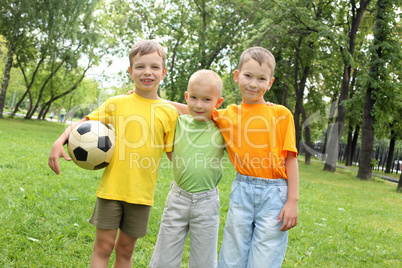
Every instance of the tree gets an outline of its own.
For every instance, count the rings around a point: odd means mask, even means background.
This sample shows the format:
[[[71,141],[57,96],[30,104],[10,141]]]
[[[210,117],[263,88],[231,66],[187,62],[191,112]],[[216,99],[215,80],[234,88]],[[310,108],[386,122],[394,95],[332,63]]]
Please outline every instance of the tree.
[[[390,134],[389,138],[390,142],[389,143],[389,148],[386,163],[385,173],[391,173],[391,169],[393,165],[394,157],[395,144],[397,140],[401,140],[402,138],[402,122],[396,118],[389,124],[390,130]],[[399,115],[401,115],[402,113],[402,106],[401,101],[402,103],[402,98],[401,98],[399,106],[397,109]]]
[[[328,156],[323,170],[335,172],[338,153],[339,143],[342,135],[345,122],[346,110],[343,101],[347,100],[349,95],[349,90],[352,65],[352,61],[354,53],[356,41],[356,36],[365,11],[366,11],[369,4],[370,4],[371,0],[360,0],[357,6],[354,0],[350,0],[351,10],[350,9],[351,16],[350,27],[347,34],[348,40],[347,50],[341,44],[340,51],[343,57],[344,64],[343,71],[343,75],[340,93],[338,100],[336,122],[335,120],[336,127],[333,127],[329,138],[330,150],[328,150]]]
[[[167,67],[168,71],[164,82],[160,87],[160,95],[179,102],[184,102],[184,95],[190,75],[199,69],[212,69],[221,74],[225,74],[231,63],[226,56],[233,50],[238,51],[237,47],[244,45],[244,30],[253,18],[249,12],[259,8],[261,4],[248,6],[248,1],[210,0],[189,0],[185,1],[171,0],[153,3],[141,1],[123,1],[120,5],[128,5],[137,10],[134,18],[141,16],[139,20],[142,27],[142,33],[138,33],[138,24],[129,24],[121,30],[124,35],[134,36],[151,39],[156,39],[167,48]],[[125,46],[132,45],[132,38],[129,43]],[[260,1],[250,1],[256,4]]]
[[[40,110],[38,115],[38,119],[44,119],[52,104],[59,99],[60,99],[75,91],[79,86],[85,77],[85,75],[88,70],[92,65],[92,61],[90,59],[87,66],[83,68],[77,68],[74,72],[70,71],[71,72],[65,72],[61,79],[56,80],[56,83],[59,82],[59,85],[62,85],[62,87],[55,88],[51,82],[50,89],[50,94],[49,98],[42,106]],[[71,101],[68,105],[71,106]],[[81,98],[82,101],[85,98]],[[54,80],[56,79],[51,79]]]
[[[16,65],[21,71],[25,81],[26,90],[15,106],[13,113],[17,112],[27,95],[29,99],[28,111],[25,118],[30,119],[34,112],[38,110],[43,102],[42,97],[46,95],[47,85],[64,64],[72,71],[77,68],[79,60],[84,56],[92,61],[91,65],[96,63],[103,53],[102,48],[99,44],[99,28],[100,24],[95,21],[93,15],[99,1],[85,0],[61,1],[51,0],[39,2],[35,1],[20,1],[10,0],[1,11],[0,15],[7,20],[3,23],[5,36],[8,44],[16,44],[8,48],[10,53],[15,57]],[[2,84],[7,84],[7,78],[6,74]],[[40,73],[43,79],[37,79]],[[1,93],[5,95],[5,89]],[[8,64],[5,73],[7,74]]]
[[[262,40],[263,46],[270,47],[277,61],[276,74],[276,79],[271,91],[278,92],[282,97],[282,103],[290,107],[291,101],[294,101],[294,114],[296,133],[296,140],[297,148],[301,149],[303,130],[305,140],[302,145],[306,148],[306,154],[305,163],[308,164],[310,160],[310,152],[312,152],[312,147],[310,123],[306,122],[309,115],[305,108],[305,104],[314,99],[312,95],[306,92],[317,90],[321,79],[318,71],[325,70],[319,59],[328,58],[325,48],[327,45],[323,37],[331,31],[330,27],[325,25],[332,20],[333,8],[326,2],[302,1],[292,1],[280,2],[274,1],[275,5],[267,8],[269,15],[264,14],[256,35],[253,39]],[[288,102],[289,91],[291,87],[295,92],[290,96],[295,98]],[[320,105],[316,105],[316,109],[321,110]],[[281,98],[276,93],[276,100]]]
[[[7,54],[7,58],[3,76],[3,80],[1,85],[0,100],[0,117],[2,119],[5,102],[6,94],[10,79],[10,74],[15,54],[22,53],[28,48],[34,45],[32,33],[36,26],[38,19],[35,15],[36,5],[35,0],[2,0],[0,6],[0,33],[6,40]]]
[[[357,177],[364,180],[371,180],[371,164],[374,141],[374,124],[375,120],[374,113],[374,108],[377,99],[383,96],[386,89],[394,85],[389,85],[389,72],[387,68],[387,64],[392,64],[391,60],[400,57],[401,48],[398,44],[399,39],[393,38],[393,26],[395,23],[394,7],[395,1],[387,0],[377,0],[376,19],[373,44],[372,49],[372,55],[365,101],[364,112],[362,127],[362,139],[361,152]]]

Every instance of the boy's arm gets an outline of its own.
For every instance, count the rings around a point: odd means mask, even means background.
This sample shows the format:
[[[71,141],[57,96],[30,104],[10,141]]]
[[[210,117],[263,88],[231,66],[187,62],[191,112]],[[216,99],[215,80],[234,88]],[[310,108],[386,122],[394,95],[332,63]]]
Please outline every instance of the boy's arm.
[[[179,115],[184,114],[189,114],[189,112],[188,108],[186,104],[179,103],[171,101],[167,101],[171,104],[176,108],[179,114]]]
[[[48,164],[51,169],[57,174],[61,173],[60,172],[59,162],[59,158],[63,157],[66,161],[71,161],[63,147],[64,144],[66,143],[70,133],[71,133],[75,126],[85,121],[87,121],[90,119],[85,118],[76,123],[68,127],[54,143],[50,152],[48,160]]]
[[[166,152],[166,154],[169,160],[172,162],[172,152]]]
[[[288,183],[288,198],[286,203],[282,209],[277,222],[281,222],[283,218],[283,224],[280,231],[286,231],[296,226],[298,221],[298,212],[299,190],[299,185],[298,164],[295,152],[288,152],[288,155],[285,161],[285,166],[287,175]]]
[[[175,107],[179,114],[179,115],[184,114],[189,114],[189,112],[186,104],[179,103],[167,100],[167,101]],[[135,91],[136,90],[132,90],[128,92],[127,91],[127,95],[130,95],[134,93]]]

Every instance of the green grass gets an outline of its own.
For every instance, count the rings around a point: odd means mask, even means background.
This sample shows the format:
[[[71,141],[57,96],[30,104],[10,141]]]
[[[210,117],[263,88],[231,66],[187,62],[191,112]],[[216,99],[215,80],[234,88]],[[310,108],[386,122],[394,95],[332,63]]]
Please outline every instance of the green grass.
[[[95,195],[102,171],[86,171],[79,168],[71,162],[61,161],[61,175],[55,176],[47,165],[48,154],[53,142],[64,129],[65,125],[34,120],[10,119],[1,119],[0,127],[0,267],[88,267],[95,234],[95,228],[88,223],[96,199]],[[402,195],[396,191],[396,184],[375,178],[369,182],[356,179],[356,172],[338,168],[336,173],[322,172],[322,164],[316,163],[306,166],[300,161],[300,186],[299,223],[297,227],[290,231],[288,248],[283,267],[402,267],[402,255],[400,248],[402,241]],[[151,257],[156,240],[164,204],[172,178],[171,171],[166,169],[160,169],[155,201],[155,205],[152,209],[148,236],[138,240],[134,255],[134,267],[147,267]],[[221,219],[219,243],[221,243],[225,219],[228,208],[230,189],[234,174],[234,170],[229,163],[225,168],[224,177],[219,187],[221,202]],[[187,243],[183,259],[183,267],[187,267],[189,248]]]

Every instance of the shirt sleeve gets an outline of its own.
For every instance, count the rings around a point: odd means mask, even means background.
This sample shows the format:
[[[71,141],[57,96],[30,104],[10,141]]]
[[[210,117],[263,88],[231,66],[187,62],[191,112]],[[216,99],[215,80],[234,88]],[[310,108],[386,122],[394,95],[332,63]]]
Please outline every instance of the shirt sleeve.
[[[165,133],[164,140],[165,145],[164,150],[166,152],[171,152],[173,151],[173,147],[175,135],[176,126],[178,117],[178,114],[176,110],[172,110],[168,126]]]
[[[107,125],[107,124],[111,123],[109,120],[111,113],[111,111],[106,107],[109,107],[109,102],[110,104],[109,98],[108,100],[85,117],[90,120],[95,120],[100,121]]]
[[[212,114],[212,119],[216,122],[220,120],[225,113],[226,111],[226,109],[220,109],[218,110],[215,108]]]
[[[294,153],[295,151],[296,157],[298,152],[296,146],[295,126],[294,121],[293,114],[292,116],[291,112],[286,108],[284,115],[286,116],[286,118],[282,123],[281,131],[281,135],[283,138],[283,152],[282,152],[287,158],[287,152],[289,151]]]

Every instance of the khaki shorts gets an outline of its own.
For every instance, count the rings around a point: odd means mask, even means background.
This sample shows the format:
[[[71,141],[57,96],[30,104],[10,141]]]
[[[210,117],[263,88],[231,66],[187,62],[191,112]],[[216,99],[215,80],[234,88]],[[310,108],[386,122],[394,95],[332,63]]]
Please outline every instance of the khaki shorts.
[[[151,206],[132,204],[121,201],[103,199],[97,198],[93,214],[89,221],[92,224],[98,228],[102,229],[111,230],[120,229],[132,237],[144,237],[147,233]]]

